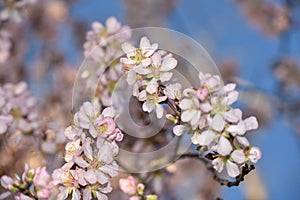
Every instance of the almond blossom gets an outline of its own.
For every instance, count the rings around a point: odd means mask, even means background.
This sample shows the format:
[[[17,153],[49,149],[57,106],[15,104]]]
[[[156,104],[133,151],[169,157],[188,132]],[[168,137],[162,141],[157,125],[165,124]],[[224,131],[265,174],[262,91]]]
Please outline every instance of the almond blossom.
[[[40,125],[40,121],[38,117],[37,106],[37,101],[35,97],[29,92],[27,84],[25,82],[21,82],[17,84],[6,84],[0,87],[0,135],[5,133],[10,135],[16,133],[18,130],[22,133],[27,133],[38,134]]]
[[[254,148],[251,155],[247,149],[251,145],[245,136],[247,131],[258,129],[258,123],[256,118],[252,116],[242,120],[242,112],[240,109],[232,108],[232,104],[238,100],[238,93],[235,89],[235,84],[228,84],[223,86],[220,78],[216,75],[204,74],[200,72],[199,75],[200,85],[200,89],[188,88],[183,91],[183,95],[178,103],[181,110],[180,118],[181,120],[181,124],[176,125],[173,129],[174,134],[179,136],[185,133],[193,132],[191,139],[193,144],[207,147],[208,150],[214,153],[216,157],[212,163],[215,169],[219,172],[223,171],[223,166],[225,166],[229,176],[234,177],[240,173],[240,167],[250,159],[252,163],[255,163],[261,156],[259,149]]]
[[[111,94],[114,89],[115,84],[118,80],[123,74],[122,67],[121,63],[115,61],[122,52],[121,46],[124,42],[128,42],[128,41],[131,36],[131,31],[128,26],[122,26],[120,22],[114,17],[109,17],[106,21],[105,25],[95,21],[92,25],[92,30],[88,31],[86,35],[86,41],[83,46],[84,48],[84,54],[87,59],[95,62],[95,69],[91,69],[88,71],[83,71],[81,76],[87,79],[88,85],[88,89],[93,89],[95,85],[99,79],[99,82],[96,95],[104,106],[111,106]]]
[[[129,200],[140,200],[144,199],[149,200],[156,200],[158,199],[157,195],[153,194],[148,194],[146,195],[144,194],[145,186],[144,184],[140,183],[136,185],[135,182],[134,178],[131,176],[126,177],[128,178],[123,178],[119,180],[119,186],[121,190],[121,191],[130,196]]]
[[[103,200],[104,199],[108,199],[106,194],[112,191],[110,179],[118,174],[118,165],[115,160],[119,152],[119,149],[117,143],[123,139],[123,133],[117,128],[114,120],[115,112],[113,108],[109,107],[105,108],[101,113],[99,102],[85,102],[74,116],[74,124],[65,130],[65,135],[70,141],[66,144],[65,163],[61,168],[55,169],[52,175],[55,185],[58,185],[60,190],[58,197],[58,199],[67,199],[70,195],[72,200],[78,200],[82,198],[87,199],[95,198]]]
[[[17,199],[46,199],[50,197],[50,191],[54,185],[54,182],[52,181],[50,176],[46,169],[46,167],[39,167],[36,169],[29,169],[29,167],[26,163],[25,168],[25,169],[21,177],[20,177],[16,174],[14,179],[10,177],[5,175],[1,177],[1,185],[8,191],[0,195],[0,199],[5,199],[9,196],[12,195]]]

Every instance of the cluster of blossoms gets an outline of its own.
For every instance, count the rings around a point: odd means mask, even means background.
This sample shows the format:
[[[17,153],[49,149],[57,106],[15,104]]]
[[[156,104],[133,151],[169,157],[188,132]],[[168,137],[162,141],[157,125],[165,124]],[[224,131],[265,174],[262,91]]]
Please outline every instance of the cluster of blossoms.
[[[22,21],[22,14],[26,8],[30,5],[35,3],[37,1],[35,0],[4,0],[2,4],[3,4],[4,9],[0,12],[0,20],[3,21],[10,20],[15,22],[19,22]]]
[[[128,195],[130,196],[129,200],[143,200],[141,199],[150,200],[156,200],[158,199],[157,195],[151,194],[146,195],[144,194],[145,186],[144,184],[140,183],[137,185],[135,183],[134,177],[130,176],[125,179],[120,179],[119,182],[119,186],[122,191],[123,192]]]
[[[142,109],[147,112],[152,112],[155,108],[158,119],[163,116],[163,103],[167,103],[175,113],[175,116],[168,114],[165,116],[177,125],[173,128],[175,135],[180,136],[184,133],[190,132],[195,133],[191,139],[193,144],[206,147],[208,152],[212,153],[214,159],[212,163],[218,172],[222,172],[225,165],[229,176],[234,177],[238,176],[241,171],[241,167],[251,162],[255,163],[261,158],[261,151],[256,147],[252,147],[245,136],[246,132],[252,130],[257,129],[258,123],[255,117],[250,117],[246,119],[242,119],[242,113],[240,109],[230,107],[238,98],[238,93],[235,89],[236,85],[232,84],[222,85],[222,81],[218,75],[214,75],[199,73],[200,85],[200,89],[188,88],[182,91],[182,86],[178,83],[169,84],[168,82],[172,76],[171,70],[175,68],[178,61],[169,54],[163,51],[157,51],[159,45],[151,43],[145,36],[140,41],[140,47],[136,48],[128,43],[124,43],[122,47],[127,57],[120,60],[127,74],[127,81],[129,85],[133,85],[133,96],[137,97],[139,101],[143,102]]]
[[[25,165],[25,170],[22,175],[21,178],[17,175],[13,178],[10,177],[5,175],[1,177],[1,185],[8,191],[3,193],[0,195],[0,199],[5,199],[12,194],[13,194],[15,199],[18,200],[25,200],[44,199],[48,199],[50,196],[50,190],[52,189],[53,185],[53,181],[51,181],[51,178],[45,167],[39,167],[36,169],[29,169],[29,165]]]
[[[122,43],[127,42],[131,36],[131,32],[129,26],[123,26],[118,22],[116,18],[111,17],[106,20],[105,26],[98,22],[94,22],[92,25],[92,30],[87,32],[86,37],[86,41],[84,45],[84,53],[85,57],[95,62],[97,66],[95,74],[91,74],[90,72],[84,71],[82,75],[84,77],[88,77],[92,88],[95,83],[95,80],[99,80],[99,84],[97,89],[100,94],[99,97],[103,105],[108,106],[111,104],[111,94],[114,88],[115,84],[119,79],[123,75],[122,66],[119,61],[116,61],[117,57],[121,55],[122,51],[121,47]],[[96,75],[95,77],[90,77]]]
[[[37,102],[36,98],[32,96],[30,92],[26,83],[25,82],[21,82],[17,84],[6,84],[0,88],[0,135],[5,133],[9,134],[13,134],[19,132],[28,134],[30,133],[37,134],[40,122],[39,123],[37,108]]]
[[[10,57],[10,53],[12,45],[12,44],[9,32],[8,32],[5,30],[0,30],[0,63],[2,63],[6,62],[9,57]]]
[[[72,196],[72,200],[78,200],[82,198],[86,200],[94,198],[101,200],[108,199],[106,195],[108,193],[112,190],[110,179],[118,175],[118,166],[115,160],[119,150],[117,143],[123,139],[123,135],[119,129],[116,126],[114,119],[115,116],[114,109],[110,107],[104,109],[100,114],[101,108],[97,100],[93,102],[85,102],[80,109],[74,116],[74,124],[65,129],[65,135],[69,140],[65,148],[65,156],[64,158],[66,162],[61,168],[54,170],[52,176],[54,180],[54,184],[59,186],[60,193],[58,194],[57,199],[66,199],[70,195]]]
[[[252,116],[242,120],[242,110],[230,107],[238,98],[238,92],[235,90],[236,84],[228,84],[223,86],[219,76],[207,74],[199,73],[200,85],[200,89],[188,88],[184,90],[182,99],[178,99],[181,112],[180,118],[181,124],[174,127],[174,133],[179,136],[186,132],[193,132],[194,134],[191,139],[193,144],[205,146],[209,152],[213,154],[214,159],[212,163],[214,167],[218,172],[222,172],[225,165],[229,176],[234,177],[238,176],[240,173],[240,168],[250,162],[255,163],[261,158],[261,151],[256,147],[252,147],[245,136],[246,132],[258,128],[258,123],[256,118]]]
[[[149,40],[145,37],[141,37],[139,48],[135,48],[129,43],[124,43],[122,46],[123,51],[126,53],[127,58],[121,58],[120,61],[123,65],[124,70],[127,72],[127,81],[129,85],[133,85],[133,95],[137,97],[140,101],[144,102],[142,107],[144,111],[149,112],[155,109],[157,118],[162,118],[163,114],[163,108],[161,104],[168,98],[160,91],[162,91],[161,87],[162,83],[168,82],[172,77],[173,73],[169,71],[175,68],[177,64],[177,60],[173,58],[172,54],[168,54],[168,53],[164,51],[158,50],[158,44],[151,44]]]

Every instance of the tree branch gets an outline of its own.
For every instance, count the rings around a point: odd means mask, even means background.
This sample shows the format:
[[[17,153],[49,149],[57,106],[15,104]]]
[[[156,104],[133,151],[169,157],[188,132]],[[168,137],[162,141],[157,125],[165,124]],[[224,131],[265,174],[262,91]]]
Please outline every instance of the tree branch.
[[[213,179],[219,183],[220,185],[224,185],[228,187],[237,186],[243,181],[244,181],[244,177],[248,174],[253,170],[255,169],[254,165],[250,165],[246,164],[242,168],[241,174],[236,177],[234,181],[228,181],[230,180],[220,178],[210,162],[205,158],[200,156],[199,154],[192,154],[188,153],[177,157],[180,157],[177,159],[193,158],[198,160],[202,162],[213,175]],[[176,161],[177,160],[173,161],[176,162]]]

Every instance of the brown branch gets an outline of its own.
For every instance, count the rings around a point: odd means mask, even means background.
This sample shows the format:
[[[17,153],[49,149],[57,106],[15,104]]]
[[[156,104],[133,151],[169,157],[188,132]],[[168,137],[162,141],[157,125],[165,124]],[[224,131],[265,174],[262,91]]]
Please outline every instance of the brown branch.
[[[228,187],[237,186],[243,181],[244,181],[244,177],[248,174],[253,170],[255,169],[254,165],[250,165],[246,164],[242,167],[242,171],[241,174],[236,177],[234,181],[230,181],[226,179],[223,179],[218,176],[211,163],[206,159],[202,157],[201,158],[199,154],[191,154],[187,153],[180,156],[179,155],[177,160],[182,159],[189,158],[195,158],[202,162],[202,163],[206,165],[207,169],[213,174],[213,179],[219,183],[220,185],[224,185]],[[176,161],[176,160],[174,161],[175,163]]]

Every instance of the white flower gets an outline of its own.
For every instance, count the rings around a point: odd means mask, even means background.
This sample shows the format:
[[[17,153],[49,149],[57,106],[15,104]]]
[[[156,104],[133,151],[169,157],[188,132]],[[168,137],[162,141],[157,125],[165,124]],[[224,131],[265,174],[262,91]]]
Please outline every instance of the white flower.
[[[178,99],[176,100],[180,100],[182,95],[181,93],[181,89],[182,87],[180,83],[177,83],[173,84],[167,85],[165,89],[164,90],[164,94],[169,98],[173,100]]]
[[[151,113],[150,112],[155,109],[156,111],[157,118],[162,118],[163,114],[163,107],[160,103],[166,100],[168,98],[165,96],[159,96],[158,91],[158,85],[156,81],[157,80],[152,79],[152,81],[150,81],[146,88],[146,90],[141,91],[138,96],[139,101],[140,101],[144,102],[142,106],[143,111]]]
[[[225,166],[227,173],[230,177],[234,178],[240,174],[240,170],[238,165],[236,163],[232,162],[229,160],[222,157],[218,157],[212,161],[213,166],[216,171],[220,173],[223,171],[224,167]]]
[[[162,81],[160,82],[165,82],[170,80],[172,76],[172,73],[170,72],[169,71],[175,68],[177,64],[177,60],[172,57],[163,58],[163,60],[160,55],[161,54],[156,53],[155,52],[151,58],[152,62],[150,67],[151,73],[152,76],[156,79]]]
[[[234,136],[239,135],[244,135],[246,132],[247,131],[253,130],[258,128],[258,123],[256,118],[252,116],[248,118],[247,118],[244,120],[239,121],[238,124],[234,125],[230,125],[226,130]]]
[[[180,136],[184,133],[188,132],[189,129],[184,125],[176,125],[175,127],[174,125],[173,131],[175,135]]]
[[[195,91],[191,91],[190,89],[186,89],[185,91],[184,89],[184,93],[188,93],[189,95],[190,96],[184,95],[187,97],[185,98],[184,98],[180,101],[179,106],[182,110],[181,119],[183,122],[187,122],[191,125],[193,130],[195,130],[197,127],[201,116],[200,103],[196,97],[195,96]]]
[[[121,58],[120,60],[125,66],[129,67],[129,69],[133,68],[133,66],[137,66],[142,65],[140,66],[146,67],[150,65],[151,64],[151,60],[150,58],[157,49],[158,48],[158,44],[155,44],[157,43],[151,45],[149,39],[148,41],[147,37],[142,37],[140,41],[140,47],[138,48],[133,47],[130,43],[124,43],[122,46],[123,51],[126,53],[127,58]]]
[[[251,147],[249,151],[249,158],[251,162],[256,163],[257,163],[257,162],[262,156],[262,154],[259,148],[257,147]]]

